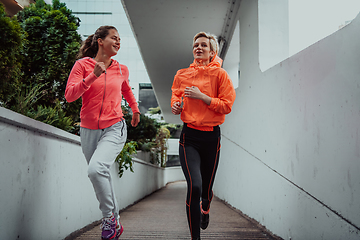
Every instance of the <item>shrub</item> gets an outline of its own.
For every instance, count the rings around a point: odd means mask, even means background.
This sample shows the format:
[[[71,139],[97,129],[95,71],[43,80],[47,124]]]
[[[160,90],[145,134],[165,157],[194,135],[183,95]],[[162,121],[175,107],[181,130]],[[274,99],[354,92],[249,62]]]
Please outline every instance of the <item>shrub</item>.
[[[0,3],[0,67],[0,106],[6,106],[11,99],[10,97],[10,93],[13,93],[18,87],[21,76],[21,62],[22,56],[20,53],[22,49],[23,37],[23,32],[21,27],[15,16],[12,18],[7,17],[5,10],[2,3]]]
[[[132,172],[134,172],[133,168],[133,164],[132,155],[136,154],[138,152],[136,151],[137,143],[134,141],[129,141],[131,142],[127,142],[122,150],[115,160],[118,164],[118,168],[119,170],[118,172],[120,179],[123,175],[124,171],[129,169]]]
[[[21,91],[29,90],[35,85],[43,85],[43,97],[37,101],[36,105],[40,105],[44,107],[51,107],[55,105],[59,102],[66,115],[70,117],[75,121],[79,121],[79,113],[81,106],[81,99],[72,103],[66,103],[64,95],[68,76],[76,59],[77,54],[81,44],[81,37],[77,32],[79,21],[66,6],[58,0],[53,0],[53,5],[48,5],[42,0],[38,0],[35,4],[31,4],[17,14],[17,18],[21,26],[25,33],[25,39],[22,50],[23,57],[22,66],[22,72]]]

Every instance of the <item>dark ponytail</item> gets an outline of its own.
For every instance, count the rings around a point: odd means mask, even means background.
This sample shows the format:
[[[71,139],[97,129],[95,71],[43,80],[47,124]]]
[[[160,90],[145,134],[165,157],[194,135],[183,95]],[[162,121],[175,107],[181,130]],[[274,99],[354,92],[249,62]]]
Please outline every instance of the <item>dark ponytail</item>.
[[[96,55],[98,51],[98,44],[97,40],[98,38],[105,39],[108,34],[110,29],[115,29],[117,32],[117,29],[115,27],[111,26],[101,26],[96,30],[95,34],[90,35],[83,43],[79,51],[78,56],[79,60],[80,58],[89,57],[94,58]]]
[[[89,57],[93,58],[96,56],[98,49],[98,44],[96,40],[94,44],[93,42],[94,34],[93,34],[89,36],[88,37],[83,43],[79,51],[78,55],[78,59],[85,57]]]

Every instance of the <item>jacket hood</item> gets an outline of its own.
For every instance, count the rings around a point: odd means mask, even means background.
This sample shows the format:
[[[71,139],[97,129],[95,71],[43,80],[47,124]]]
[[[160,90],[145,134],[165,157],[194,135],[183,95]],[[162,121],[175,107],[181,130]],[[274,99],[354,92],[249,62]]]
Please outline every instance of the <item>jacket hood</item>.
[[[222,65],[223,60],[217,55],[212,59],[212,61],[205,67],[219,67],[219,69]],[[199,66],[196,62],[196,60],[194,60],[194,61],[191,65],[190,63],[190,67],[199,67]]]

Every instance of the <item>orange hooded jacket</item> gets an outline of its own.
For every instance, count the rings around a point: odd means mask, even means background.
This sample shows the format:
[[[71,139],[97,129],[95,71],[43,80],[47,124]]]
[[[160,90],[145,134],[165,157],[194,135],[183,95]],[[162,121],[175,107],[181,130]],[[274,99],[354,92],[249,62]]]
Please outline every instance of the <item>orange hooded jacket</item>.
[[[195,61],[191,64],[189,68],[179,70],[175,76],[172,88],[171,107],[176,102],[183,103],[183,108],[181,114],[181,120],[192,128],[204,131],[212,131],[213,127],[222,124],[225,119],[225,115],[231,112],[232,106],[235,100],[236,94],[231,79],[225,70],[221,68],[222,60],[217,56],[206,66],[198,66]],[[184,91],[186,87],[190,87],[195,86],[199,88],[201,92],[212,98],[209,106],[201,100],[192,98],[184,97]]]
[[[87,57],[78,60],[74,65],[69,76],[65,92],[65,97],[68,102],[76,101],[80,96],[82,99],[82,106],[80,114],[81,122],[79,126],[90,129],[104,129],[122,120],[123,116],[121,106],[122,94],[129,104],[133,113],[139,112],[138,106],[128,81],[129,73],[128,68],[124,65],[119,64],[116,60],[112,60],[111,65],[107,68],[106,72],[97,77],[93,72],[96,61],[91,58]]]

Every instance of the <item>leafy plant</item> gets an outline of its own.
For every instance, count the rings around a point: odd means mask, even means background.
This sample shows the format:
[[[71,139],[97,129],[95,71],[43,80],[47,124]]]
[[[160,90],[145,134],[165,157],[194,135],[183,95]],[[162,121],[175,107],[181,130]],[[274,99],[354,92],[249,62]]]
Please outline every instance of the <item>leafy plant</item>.
[[[166,159],[168,146],[167,145],[167,140],[170,136],[170,132],[166,127],[162,127],[160,128],[159,128],[155,141],[155,151],[159,156],[160,154],[160,158],[159,160],[161,168],[166,166]]]
[[[66,6],[58,0],[53,0],[53,5],[48,5],[43,0],[39,0],[27,7],[12,18],[7,17],[2,4],[0,4],[0,106],[8,108],[12,110],[62,129],[75,133],[78,128],[72,123],[79,122],[79,114],[81,106],[81,99],[72,103],[67,103],[65,99],[64,94],[68,76],[76,59],[77,54],[80,47],[81,38],[77,31],[79,21]]]
[[[179,138],[179,136],[175,136],[179,134],[178,131],[179,130],[183,127],[182,126],[181,124],[163,123],[165,124],[162,124],[162,128],[163,127],[167,128],[170,132],[170,138]]]
[[[22,76],[21,69],[21,63],[22,57],[21,53],[24,34],[20,25],[16,18],[17,17],[9,18],[6,14],[3,4],[0,2],[0,66],[0,106],[6,106],[11,99],[10,97],[10,93],[13,93],[15,88],[19,85],[19,80]]]
[[[42,89],[44,85],[34,85],[31,89],[21,92],[18,90],[13,94],[15,101],[11,108],[14,111],[34,119],[70,132],[72,132],[75,128],[72,118],[67,116],[63,109],[61,108],[61,104],[58,100],[50,107],[45,107],[41,105],[36,105],[37,102],[44,94]]]
[[[24,36],[23,47],[21,52],[24,57],[22,60],[22,78],[20,87],[22,92],[32,88],[33,85],[47,84],[43,91],[44,95],[36,104],[45,107],[52,107],[59,101],[63,110],[65,111],[67,116],[72,117],[74,121],[79,121],[79,113],[81,106],[81,100],[71,103],[67,103],[64,96],[68,76],[76,59],[77,54],[81,44],[81,37],[77,32],[79,21],[66,6],[58,0],[54,0],[52,5],[47,4],[42,0],[37,0],[35,4],[31,4],[17,14],[17,18],[24,32]]]
[[[136,154],[138,152],[136,151],[137,143],[134,141],[129,141],[131,142],[127,142],[122,150],[115,160],[118,164],[119,170],[118,172],[120,179],[123,175],[124,171],[129,169],[132,172],[134,172],[133,168],[133,164],[132,155]]]
[[[159,105],[158,107],[154,108],[149,108],[148,113],[153,114],[151,115],[157,114],[161,114],[161,110]]]
[[[142,114],[140,116],[140,121],[137,127],[135,127],[135,128],[131,126],[132,114],[131,109],[126,102],[122,107],[123,112],[125,121],[126,121],[128,133],[127,138],[128,136],[128,141],[134,141],[138,142],[138,149],[141,149],[142,145],[148,142],[154,141],[152,140],[156,138],[156,136],[157,132],[160,127],[160,125],[157,121],[146,116]]]
[[[43,95],[42,88],[44,84],[35,85],[30,89],[25,89],[25,91],[21,91],[20,89],[16,89],[14,93],[12,94],[14,101],[12,107],[11,105],[11,110],[17,112],[26,116],[30,116],[32,110],[34,106],[37,102]]]
[[[62,108],[60,102],[57,100],[54,107],[43,107],[42,105],[38,105],[36,111],[33,111],[30,116],[31,117],[36,120],[38,120],[48,124],[64,130],[70,132],[75,128],[72,118],[68,117]]]

